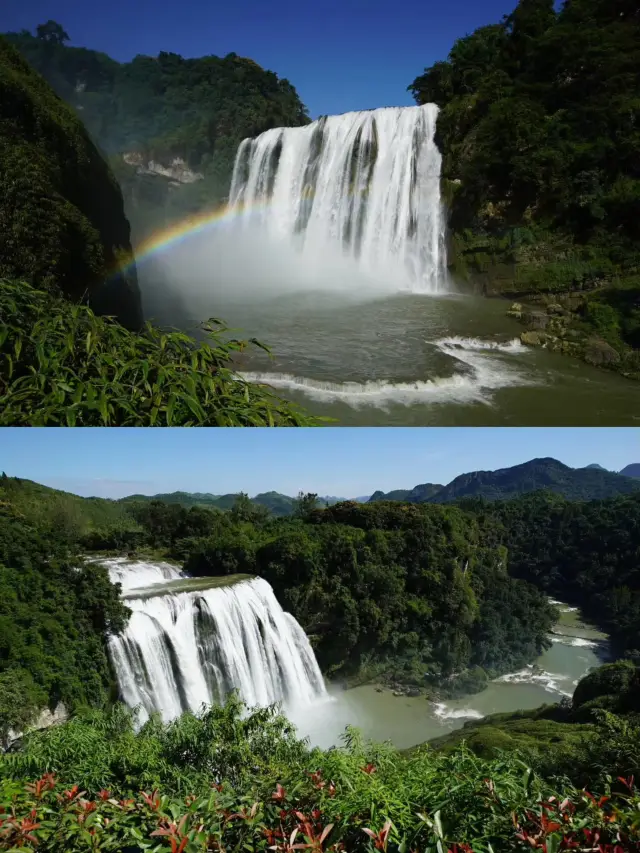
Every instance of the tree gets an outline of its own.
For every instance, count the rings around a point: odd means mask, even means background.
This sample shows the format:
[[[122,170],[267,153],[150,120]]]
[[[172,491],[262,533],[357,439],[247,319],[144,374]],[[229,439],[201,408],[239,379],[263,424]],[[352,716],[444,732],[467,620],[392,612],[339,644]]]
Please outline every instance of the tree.
[[[312,512],[318,507],[318,495],[315,493],[307,493],[299,492],[293,512],[294,517],[302,519],[307,519]]]
[[[41,40],[51,44],[62,45],[70,40],[69,36],[59,23],[49,19],[45,24],[38,25],[36,29],[37,37]]]
[[[243,521],[258,524],[263,523],[269,516],[269,512],[267,508],[253,502],[246,493],[241,492],[237,496],[233,506],[230,512],[234,521]]]

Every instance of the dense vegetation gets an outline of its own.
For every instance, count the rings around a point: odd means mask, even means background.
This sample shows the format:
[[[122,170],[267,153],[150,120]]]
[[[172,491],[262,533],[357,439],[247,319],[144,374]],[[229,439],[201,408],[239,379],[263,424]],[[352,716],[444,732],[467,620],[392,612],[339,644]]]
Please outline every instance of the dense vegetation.
[[[465,501],[464,508],[427,504],[345,502],[320,511],[312,494],[299,497],[292,516],[279,520],[241,494],[228,512],[176,503],[85,499],[2,475],[0,482],[0,733],[27,726],[41,707],[63,700],[75,714],[68,723],[28,734],[0,757],[0,850],[139,851],[274,850],[432,851],[436,853],[472,851],[594,849],[610,853],[639,850],[639,797],[632,778],[640,772],[640,676],[637,664],[625,660],[593,671],[578,684],[572,702],[478,721],[441,742],[399,753],[390,746],[363,742],[355,730],[347,730],[343,747],[323,752],[297,740],[291,726],[270,708],[246,714],[237,700],[164,725],[154,717],[137,732],[132,712],[108,700],[114,696],[105,648],[107,633],[121,629],[128,615],[103,567],[77,558],[81,550],[155,548],[202,572],[257,571],[272,583],[282,603],[308,627],[325,672],[348,673],[345,651],[371,672],[377,660],[423,682],[472,666],[497,670],[536,653],[554,615],[542,593],[506,572],[527,577],[550,593],[560,585],[565,601],[584,586],[585,597],[624,598],[617,637],[639,630],[623,623],[629,603],[617,583],[636,589],[640,499],[635,495],[581,504],[543,493],[504,502]]]
[[[494,519],[503,530],[497,540],[508,549],[510,573],[533,583],[536,587],[578,606],[603,630],[609,633],[618,653],[640,660],[640,565],[638,559],[640,544],[640,494],[636,494],[604,501],[570,502],[556,496],[540,494],[525,496],[518,500],[485,505],[472,501],[464,502],[464,506],[479,518]]]
[[[452,263],[457,276],[479,278],[491,292],[555,294],[571,291],[594,291],[573,301],[555,307],[551,337],[559,338],[568,346],[573,342],[588,354],[592,337],[615,350],[608,363],[630,373],[640,373],[637,351],[640,346],[640,179],[638,113],[640,87],[640,14],[636,0],[566,0],[556,12],[553,0],[522,0],[500,24],[485,26],[456,41],[446,61],[435,63],[409,86],[419,104],[434,101],[441,106],[436,135],[444,156],[443,177],[450,208]],[[572,317],[563,316],[563,308],[578,312]]]
[[[157,57],[137,56],[130,62],[122,64],[99,52],[67,45],[69,37],[60,25],[50,21],[33,35],[26,31],[6,35],[63,99],[77,109],[92,137],[111,157],[137,238],[196,211],[214,207],[227,197],[235,154],[241,140],[273,127],[302,125],[310,120],[292,84],[250,60],[232,53],[223,58],[212,56],[189,60],[173,53],[161,52]],[[169,167],[175,158],[180,158],[198,179],[177,187],[176,180],[143,172],[151,161]],[[143,168],[124,162],[123,153],[132,164],[138,158]]]
[[[573,469],[554,459],[546,458],[531,460],[522,464],[494,471],[475,471],[460,475],[445,486],[427,483],[419,485],[410,490],[398,490],[386,494],[380,491],[373,493],[370,502],[394,500],[416,503],[428,502],[449,503],[469,497],[478,497],[487,500],[504,500],[535,491],[544,490],[561,495],[570,500],[587,500],[602,499],[640,491],[640,483],[628,477],[599,468],[592,467]]]
[[[28,723],[39,710],[48,706],[53,708],[62,700],[70,709],[84,703],[100,705],[108,698],[111,682],[111,674],[106,652],[106,636],[108,632],[121,630],[126,622],[127,611],[120,602],[118,591],[110,582],[107,570],[97,565],[83,566],[69,548],[70,531],[65,510],[60,504],[53,505],[45,518],[41,516],[39,524],[32,523],[15,507],[11,499],[12,482],[3,477],[0,506],[0,584],[3,591],[0,600],[0,742],[9,730]]]
[[[97,312],[114,314],[128,328],[138,328],[143,320],[135,270],[130,264],[132,257],[128,222],[124,215],[122,195],[115,178],[72,109],[62,102],[8,41],[0,36],[0,184],[2,188],[0,199],[0,277],[21,277],[38,287],[91,305]]]
[[[112,320],[97,316],[91,309],[34,289],[25,282],[0,281],[0,426],[294,426],[314,423],[295,407],[276,397],[265,387],[245,382],[234,370],[234,356],[251,346],[265,348],[255,340],[243,341],[229,338],[221,321],[211,320],[202,326],[207,335],[202,343],[178,331],[164,331],[147,323],[139,332],[131,332]]]
[[[577,754],[571,775],[587,774],[589,787],[581,789],[569,778],[549,778],[532,770],[526,752],[482,760],[464,748],[436,753],[425,746],[403,756],[390,746],[364,742],[353,729],[347,731],[343,747],[322,752],[296,740],[288,723],[268,708],[243,717],[238,703],[232,698],[225,708],[213,708],[199,716],[187,715],[166,726],[154,718],[135,734],[131,713],[118,705],[108,712],[87,713],[56,729],[29,735],[17,753],[0,756],[0,849],[54,851],[170,851],[177,853],[218,850],[274,851],[392,851],[419,850],[428,853],[484,853],[512,850],[596,850],[602,853],[625,853],[640,850],[637,818],[640,801],[632,776],[639,766],[638,728],[631,726],[611,739],[611,728],[625,723],[612,717]]]

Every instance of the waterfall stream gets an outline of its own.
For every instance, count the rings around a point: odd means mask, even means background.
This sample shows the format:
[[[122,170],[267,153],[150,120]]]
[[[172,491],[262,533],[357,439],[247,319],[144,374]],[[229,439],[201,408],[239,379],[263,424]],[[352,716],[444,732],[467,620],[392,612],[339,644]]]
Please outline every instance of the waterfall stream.
[[[221,702],[235,688],[243,700],[251,706],[282,702],[285,711],[294,710],[327,696],[323,679],[306,635],[295,619],[281,608],[269,584],[261,578],[241,579],[191,579],[192,585],[203,587],[184,590],[185,580],[179,571],[168,564],[106,560],[113,581],[122,583],[127,605],[133,612],[123,634],[111,637],[109,647],[122,698],[130,707],[141,706],[141,719],[157,711],[167,721],[187,710],[198,711],[204,705]]]
[[[322,263],[327,253],[339,247],[342,253],[356,260],[364,273],[398,282],[399,288],[431,293],[445,290],[445,230],[440,193],[441,157],[434,140],[438,108],[432,104],[417,107],[385,108],[324,117],[304,127],[272,129],[241,143],[236,156],[229,203],[243,207],[245,223],[253,222],[256,212],[270,236],[297,243],[310,264]]]

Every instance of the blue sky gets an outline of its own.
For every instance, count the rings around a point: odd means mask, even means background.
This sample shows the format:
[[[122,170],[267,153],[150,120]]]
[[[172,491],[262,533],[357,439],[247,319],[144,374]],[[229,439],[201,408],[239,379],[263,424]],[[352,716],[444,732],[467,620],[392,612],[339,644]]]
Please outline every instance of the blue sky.
[[[459,474],[474,470],[491,470],[518,464],[536,457],[551,456],[576,468],[595,462],[614,471],[640,460],[640,428],[569,428],[386,428],[256,429],[0,429],[0,471],[80,494],[117,498],[134,493],[150,494],[180,490],[219,493],[246,491],[251,495],[271,490],[293,495],[303,490],[348,498],[365,495],[379,489],[409,488],[424,482],[446,483]]]
[[[64,25],[72,44],[101,50],[121,61],[129,60],[137,54],[156,55],[161,49],[189,57],[236,52],[289,79],[309,108],[312,116],[392,105],[408,105],[413,102],[406,88],[425,66],[446,57],[454,40],[483,25],[497,22],[516,5],[516,0],[355,0],[181,0],[110,0],[104,3],[87,0],[0,0],[0,31],[26,29],[32,30],[50,18]]]

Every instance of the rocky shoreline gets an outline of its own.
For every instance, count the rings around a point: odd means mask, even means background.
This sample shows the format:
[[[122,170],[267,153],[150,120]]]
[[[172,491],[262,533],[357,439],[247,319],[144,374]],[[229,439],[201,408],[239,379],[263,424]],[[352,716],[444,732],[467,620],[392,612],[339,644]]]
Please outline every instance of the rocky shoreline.
[[[526,346],[540,346],[551,351],[573,356],[593,366],[612,370],[629,379],[640,380],[640,371],[635,363],[633,350],[621,352],[600,336],[582,320],[579,312],[584,303],[584,295],[569,294],[555,301],[539,302],[528,304],[513,302],[506,315],[520,322],[525,328],[520,337],[520,341]]]

